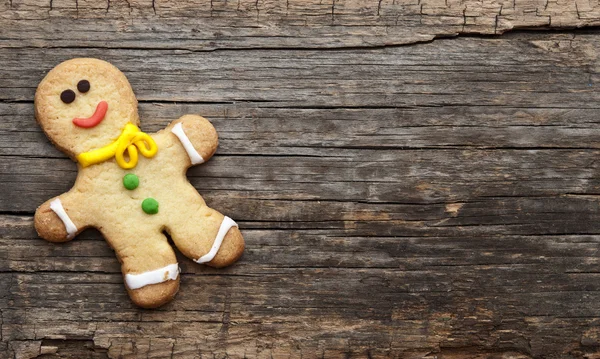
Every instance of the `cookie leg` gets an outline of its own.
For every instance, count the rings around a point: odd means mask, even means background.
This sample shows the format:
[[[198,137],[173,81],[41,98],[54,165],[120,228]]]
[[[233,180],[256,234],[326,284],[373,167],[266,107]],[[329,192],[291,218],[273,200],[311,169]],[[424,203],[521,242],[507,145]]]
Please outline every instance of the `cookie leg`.
[[[121,240],[117,240],[107,235],[107,238],[115,250],[122,265],[122,271],[126,288],[131,299],[136,305],[145,308],[156,308],[172,300],[179,289],[179,267],[173,249],[169,244],[166,238],[161,232],[152,233],[125,235]]]
[[[198,263],[206,264],[210,266],[219,268],[232,264],[241,257],[244,249],[244,240],[236,224],[231,218],[227,217],[215,210],[204,205],[196,211],[195,215],[178,220],[174,220],[172,224],[166,228],[178,249],[186,256],[192,259]]]

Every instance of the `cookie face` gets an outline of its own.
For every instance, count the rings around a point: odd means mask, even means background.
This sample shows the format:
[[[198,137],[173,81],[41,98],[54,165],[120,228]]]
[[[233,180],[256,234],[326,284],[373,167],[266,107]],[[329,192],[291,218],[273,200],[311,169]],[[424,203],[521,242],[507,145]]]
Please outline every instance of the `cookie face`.
[[[216,151],[218,140],[216,131],[209,121],[197,115],[184,115],[157,133],[144,133],[138,126],[137,103],[132,90],[124,75],[109,63],[94,59],[73,59],[60,64],[49,73],[39,85],[35,101],[37,119],[51,141],[79,163],[77,180],[71,190],[42,204],[36,211],[34,222],[38,235],[52,242],[63,242],[72,239],[85,228],[96,227],[115,251],[120,262],[125,286],[132,301],[142,307],[153,308],[164,304],[173,299],[179,287],[179,266],[173,249],[167,240],[165,232],[169,233],[180,252],[197,263],[218,267],[230,265],[240,257],[244,249],[244,241],[236,223],[230,218],[209,207],[188,181],[185,174],[188,167],[207,161]]]
[[[85,152],[103,146],[118,136],[127,122],[138,125],[139,121],[137,109],[137,101],[128,80],[117,68],[105,61],[94,59],[72,59],[64,62],[52,69],[42,81],[38,87],[35,97],[36,118],[46,134],[57,147],[72,157],[79,153]]]

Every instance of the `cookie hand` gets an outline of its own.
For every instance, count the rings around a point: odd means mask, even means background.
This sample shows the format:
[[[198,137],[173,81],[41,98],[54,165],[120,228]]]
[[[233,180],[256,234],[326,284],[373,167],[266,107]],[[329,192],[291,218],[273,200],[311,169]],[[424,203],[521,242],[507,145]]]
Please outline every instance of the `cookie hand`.
[[[46,202],[36,209],[34,220],[34,224],[39,236],[51,242],[64,242],[72,239],[86,227],[73,221],[72,216],[69,215],[63,203],[65,202],[69,203],[68,194],[64,194]]]
[[[184,115],[179,119],[170,124],[167,128],[177,138],[181,145],[181,150],[186,152],[190,160],[191,166],[205,162],[215,153],[218,145],[218,136],[216,131],[212,124],[206,119],[197,115]]]

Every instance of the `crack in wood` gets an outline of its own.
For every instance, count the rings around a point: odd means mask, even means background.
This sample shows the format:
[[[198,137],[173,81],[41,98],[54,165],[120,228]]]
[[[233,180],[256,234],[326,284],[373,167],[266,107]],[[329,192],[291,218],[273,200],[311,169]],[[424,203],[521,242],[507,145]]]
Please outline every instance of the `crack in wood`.
[[[255,3],[256,15],[256,19],[257,27],[260,23],[260,14],[259,1],[261,0],[256,0]]]
[[[332,0],[331,11],[331,22],[334,23],[335,19],[335,6],[336,0]]]

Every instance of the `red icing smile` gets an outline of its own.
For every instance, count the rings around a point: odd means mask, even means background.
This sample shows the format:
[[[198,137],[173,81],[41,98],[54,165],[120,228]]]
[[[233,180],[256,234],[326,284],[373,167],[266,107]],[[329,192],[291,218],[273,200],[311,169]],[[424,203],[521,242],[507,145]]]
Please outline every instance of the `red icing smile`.
[[[85,118],[77,118],[73,119],[73,122],[76,126],[84,128],[91,128],[97,126],[104,118],[106,114],[108,107],[108,103],[105,101],[100,101],[98,104],[94,113],[91,117]]]

